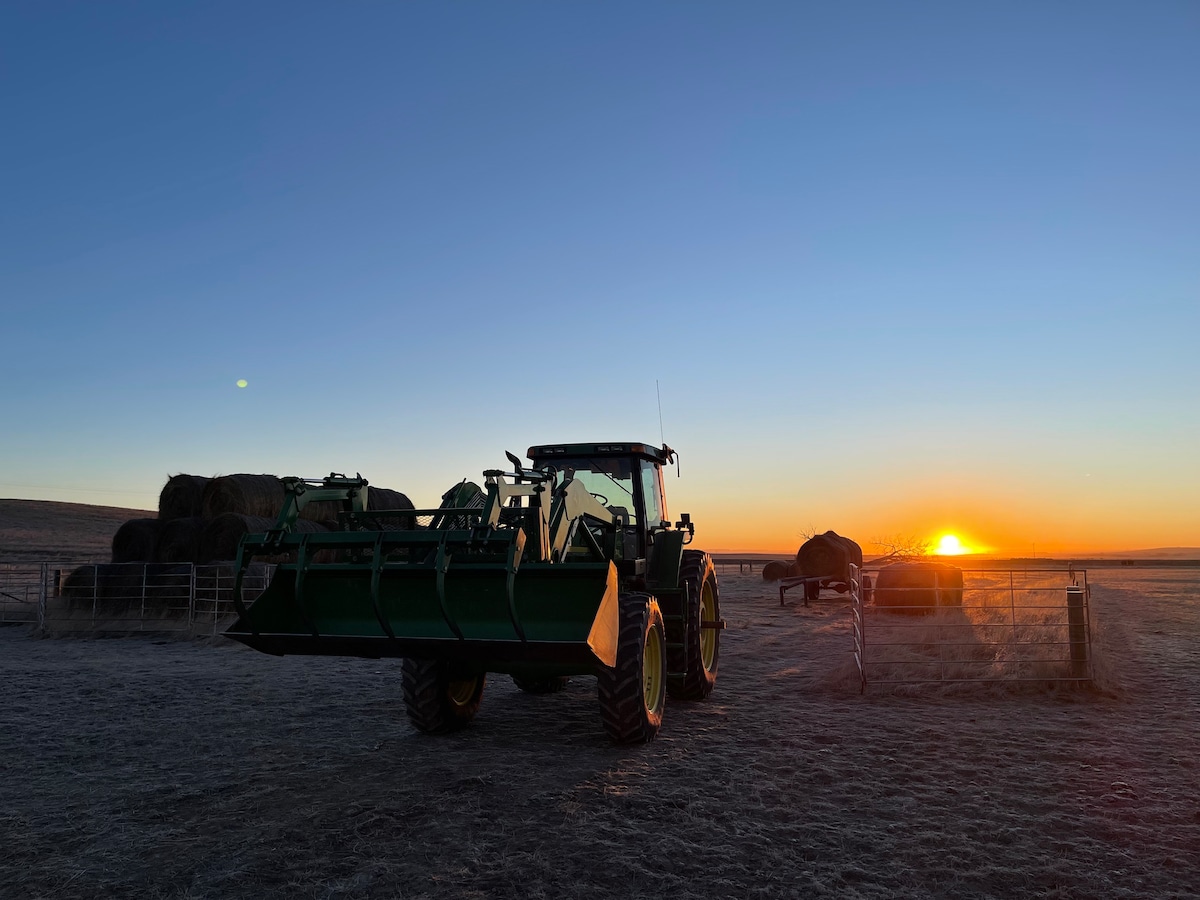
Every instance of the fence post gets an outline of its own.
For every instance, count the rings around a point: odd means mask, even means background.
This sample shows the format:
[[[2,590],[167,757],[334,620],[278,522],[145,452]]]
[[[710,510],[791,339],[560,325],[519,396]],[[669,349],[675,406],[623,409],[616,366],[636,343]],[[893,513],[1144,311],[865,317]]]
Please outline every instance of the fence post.
[[[1068,634],[1070,651],[1070,677],[1081,678],[1087,677],[1088,655],[1088,627],[1086,612],[1084,591],[1077,586],[1067,587]]]
[[[37,631],[44,632],[46,628],[46,618],[48,593],[49,563],[43,562],[40,567],[40,573],[37,610]]]

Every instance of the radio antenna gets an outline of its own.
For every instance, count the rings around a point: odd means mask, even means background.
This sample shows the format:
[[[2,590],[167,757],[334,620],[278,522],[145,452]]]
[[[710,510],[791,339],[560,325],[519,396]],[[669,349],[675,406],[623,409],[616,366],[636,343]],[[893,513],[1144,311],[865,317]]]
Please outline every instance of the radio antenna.
[[[660,438],[664,450],[668,455],[668,462],[673,455],[677,471],[677,477],[681,476],[678,454],[667,446],[663,427],[662,416],[661,391],[658,378],[656,381],[656,393],[658,401],[658,408],[660,427]]]
[[[656,392],[658,404],[658,412],[660,424],[660,440],[665,447],[665,438],[662,419],[662,412],[661,395],[658,378],[656,381]]]

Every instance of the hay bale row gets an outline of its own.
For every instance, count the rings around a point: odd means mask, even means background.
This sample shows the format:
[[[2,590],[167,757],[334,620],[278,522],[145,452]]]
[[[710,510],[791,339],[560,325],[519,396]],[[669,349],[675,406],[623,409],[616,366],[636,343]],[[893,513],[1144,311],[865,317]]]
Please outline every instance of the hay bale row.
[[[203,493],[210,479],[206,477],[186,474],[180,474],[170,477],[160,493],[158,507],[158,519],[165,521],[197,517],[202,515],[202,501]]]
[[[139,614],[149,606],[187,608],[190,593],[191,569],[190,565],[164,565],[148,563],[121,563],[80,566],[67,575],[60,588],[61,595],[68,600],[68,609],[74,611],[91,610],[109,615]]]
[[[272,475],[235,474],[211,479],[204,488],[200,513],[204,518],[213,519],[227,513],[256,517],[277,518],[282,510],[286,493],[281,479]],[[400,492],[384,488],[368,487],[363,506],[368,509],[413,509],[413,505],[407,496]],[[317,501],[305,505],[300,512],[300,519],[321,522],[336,521],[344,505],[337,501]]]
[[[281,479],[273,475],[234,474],[211,479],[204,488],[201,500],[201,515],[206,519],[214,519],[228,513],[252,517],[277,518],[284,504],[285,492]]]
[[[158,519],[142,518],[129,520],[120,526],[112,541],[112,564],[137,563],[187,563],[205,564],[216,560],[230,560],[236,557],[237,543],[243,534],[263,532],[274,526],[282,509],[286,493],[281,479],[273,475],[238,474],[213,478],[181,474],[170,477],[160,494]],[[326,531],[334,528],[343,504],[333,501],[310,503],[303,508],[294,530],[300,532]],[[402,492],[369,486],[363,505],[376,510],[413,509],[413,504]],[[400,520],[385,527],[412,527],[412,521]]]

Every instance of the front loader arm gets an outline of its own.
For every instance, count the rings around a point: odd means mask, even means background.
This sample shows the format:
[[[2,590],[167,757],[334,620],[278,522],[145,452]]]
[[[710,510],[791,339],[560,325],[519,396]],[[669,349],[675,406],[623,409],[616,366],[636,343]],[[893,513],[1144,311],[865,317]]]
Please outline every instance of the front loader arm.
[[[612,560],[614,540],[608,548],[601,548],[595,541],[584,522],[584,517],[612,527],[618,518],[606,507],[593,497],[582,483],[569,480],[556,493],[549,525],[551,559],[561,560],[577,534],[584,536],[598,558]]]

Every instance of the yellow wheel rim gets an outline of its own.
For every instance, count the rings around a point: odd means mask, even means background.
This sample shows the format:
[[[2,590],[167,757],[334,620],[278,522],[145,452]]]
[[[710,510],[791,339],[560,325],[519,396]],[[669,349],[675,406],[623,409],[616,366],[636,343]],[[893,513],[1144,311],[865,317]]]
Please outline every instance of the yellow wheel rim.
[[[461,707],[469,705],[473,698],[477,686],[478,676],[470,678],[455,680],[450,680],[447,689],[448,697],[455,706]]]
[[[718,637],[716,627],[705,627],[705,623],[716,624],[716,599],[711,581],[706,580],[703,585],[700,608],[700,651],[702,663],[706,671],[711,671],[715,662]]]
[[[646,637],[643,660],[643,689],[645,706],[648,711],[655,714],[659,713],[662,707],[665,692],[664,651],[662,634],[659,628],[651,627]]]

